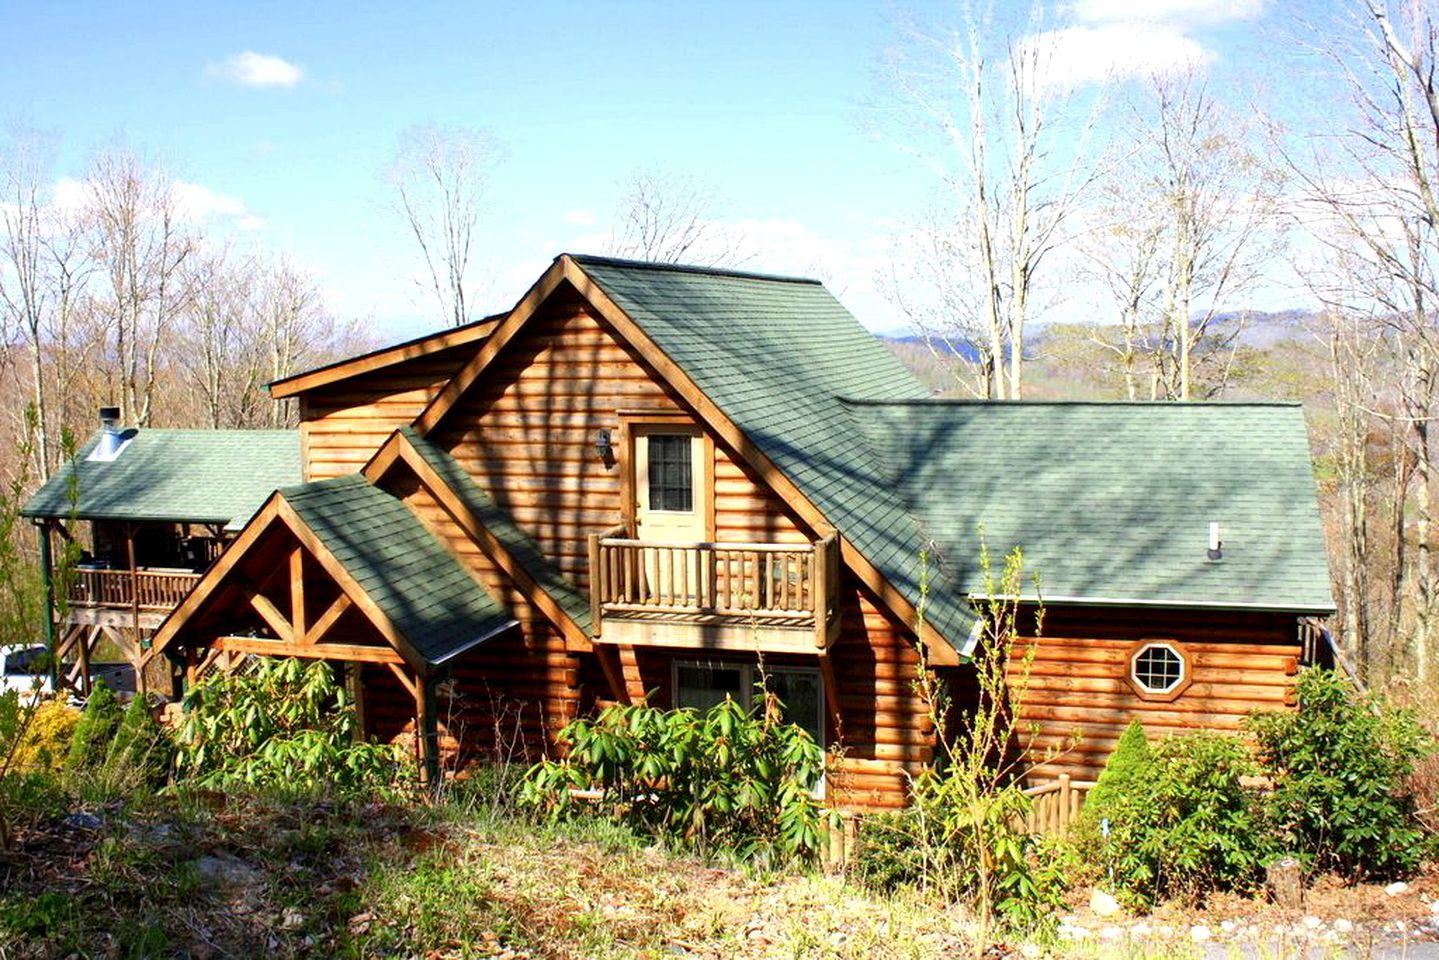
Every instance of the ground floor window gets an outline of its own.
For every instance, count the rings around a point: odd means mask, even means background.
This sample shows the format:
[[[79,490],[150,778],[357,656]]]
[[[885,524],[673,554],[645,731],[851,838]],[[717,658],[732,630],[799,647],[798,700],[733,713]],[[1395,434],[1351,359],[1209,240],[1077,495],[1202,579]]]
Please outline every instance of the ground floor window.
[[[748,705],[761,680],[761,672],[757,664],[720,662],[675,661],[673,668],[673,705],[703,711],[723,701],[726,696]],[[767,665],[763,673],[768,679],[769,689],[782,701],[784,720],[804,728],[822,748],[824,744],[824,693],[820,671],[816,668]]]

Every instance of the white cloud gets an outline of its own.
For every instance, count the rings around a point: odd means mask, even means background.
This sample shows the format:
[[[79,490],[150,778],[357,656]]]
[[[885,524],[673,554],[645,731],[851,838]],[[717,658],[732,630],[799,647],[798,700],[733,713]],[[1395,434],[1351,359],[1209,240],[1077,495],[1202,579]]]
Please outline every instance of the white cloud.
[[[1079,0],[1068,7],[1068,11],[1079,21],[1093,23],[1136,22],[1160,22],[1172,24],[1209,24],[1258,18],[1263,12],[1266,0]]]
[[[595,218],[590,211],[582,209],[575,209],[567,212],[564,216],[564,221],[568,224],[576,226],[593,226],[595,222]]]
[[[261,54],[250,50],[232,55],[221,62],[208,64],[206,70],[207,74],[247,87],[294,87],[303,77],[303,71],[300,67],[277,56]]]
[[[1076,27],[1043,33],[1027,38],[1026,43],[1041,46],[1042,54],[1038,59],[1044,70],[1042,85],[1049,87],[1070,87],[1106,81],[1164,75],[1206,65],[1214,56],[1196,41],[1176,30],[1160,26],[1128,23],[1112,23],[1093,27]]]
[[[236,228],[243,231],[254,231],[263,227],[263,221],[246,208],[245,204],[237,198],[215,192],[201,185],[177,180],[173,187],[175,201],[182,215],[191,222],[198,223],[210,220],[228,221]]]

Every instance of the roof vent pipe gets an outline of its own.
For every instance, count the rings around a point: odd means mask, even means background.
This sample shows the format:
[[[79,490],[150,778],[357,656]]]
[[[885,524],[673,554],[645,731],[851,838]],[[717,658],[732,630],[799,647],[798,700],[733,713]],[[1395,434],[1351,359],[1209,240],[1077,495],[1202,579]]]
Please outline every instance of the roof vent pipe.
[[[122,445],[122,436],[119,424],[120,408],[113,405],[99,408],[99,415],[102,431],[99,441],[92,455],[92,459],[103,460],[111,460],[118,454]]]
[[[1222,542],[1220,538],[1220,525],[1217,521],[1209,523],[1209,538],[1207,552],[1207,559],[1210,561],[1218,561],[1222,559]]]

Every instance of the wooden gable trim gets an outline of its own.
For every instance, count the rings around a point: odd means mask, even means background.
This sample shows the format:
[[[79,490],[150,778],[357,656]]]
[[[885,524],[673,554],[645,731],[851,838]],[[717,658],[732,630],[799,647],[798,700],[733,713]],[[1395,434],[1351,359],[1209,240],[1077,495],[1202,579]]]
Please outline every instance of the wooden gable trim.
[[[482,372],[568,276],[567,265],[572,266],[572,261],[566,256],[558,259],[547,269],[504,319],[500,321],[479,350],[444,386],[414,421],[413,427],[422,435],[427,436],[474,383]]]
[[[417,674],[427,674],[428,666],[425,660],[369,595],[350,575],[288,503],[281,498],[278,503],[279,516],[299,540],[353,603]]]
[[[226,587],[225,579],[233,568],[277,518],[280,497],[278,490],[269,497],[236,538],[227,545],[218,559],[205,573],[179,605],[173,609],[157,629],[152,638],[151,648],[141,660],[145,664],[163,652],[178,632],[215,592]]]
[[[264,652],[276,655],[315,656],[314,649],[327,648],[340,659],[358,659],[338,654],[349,647],[319,642],[350,605],[357,607],[395,650],[397,658],[419,673],[425,673],[426,662],[279,494],[272,495],[220,557],[156,631],[152,645],[142,662],[146,664],[169,646],[187,622],[210,600],[231,587],[226,578],[266,532],[277,523],[283,523],[340,588],[344,602],[336,600],[309,629],[288,620],[267,598],[253,591],[246,591],[244,599],[276,633],[279,639],[248,638],[264,646],[260,649],[239,651],[246,644],[227,637],[225,649],[235,652]],[[287,564],[287,573],[294,574],[294,553]],[[297,597],[292,583],[292,604]]]
[[[562,281],[567,281],[662,378],[696,414],[701,421],[767,482],[777,495],[817,532],[824,533],[832,529],[821,511],[798,488],[693,381],[568,255],[561,255],[541,277],[470,362],[437,394],[413,425],[423,435],[428,435],[443,419]],[[915,625],[920,619],[915,608],[842,534],[840,538],[842,559],[859,580],[902,622]],[[928,622],[923,622],[921,638],[927,647],[931,663],[937,666],[958,666],[960,659],[956,651]]]
[[[377,483],[398,462],[404,463],[486,555],[517,587],[529,602],[564,634],[567,650],[574,652],[587,652],[592,649],[592,641],[586,633],[514,558],[504,546],[468,508],[443,478],[439,476],[403,434],[397,429],[362,471],[370,482]],[[495,599],[503,604],[503,598]]]
[[[480,341],[489,336],[499,324],[502,315],[495,315],[460,327],[448,329],[273,381],[268,386],[271,398],[277,400],[291,397],[361,375],[374,372],[405,361],[430,355],[450,348]]]

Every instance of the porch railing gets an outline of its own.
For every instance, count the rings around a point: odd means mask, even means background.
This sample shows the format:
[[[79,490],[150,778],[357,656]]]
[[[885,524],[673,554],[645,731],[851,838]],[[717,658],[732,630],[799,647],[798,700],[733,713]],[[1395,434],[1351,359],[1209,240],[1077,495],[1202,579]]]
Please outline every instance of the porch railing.
[[[69,601],[72,606],[129,609],[137,608],[144,611],[169,611],[179,604],[198,580],[201,574],[183,570],[144,568],[132,572],[127,570],[78,570],[69,592]]]
[[[1025,795],[1030,798],[1031,806],[1025,820],[1026,832],[1055,836],[1064,836],[1069,832],[1090,790],[1095,786],[1095,782],[1074,780],[1067,774],[1061,774],[1058,779],[1033,786],[1024,790]]]
[[[596,536],[591,541],[591,584],[594,612],[598,618],[608,615],[640,615],[655,614],[779,622],[802,628],[826,628],[835,614],[839,567],[838,539],[832,534],[811,544],[743,543],[679,543]]]

